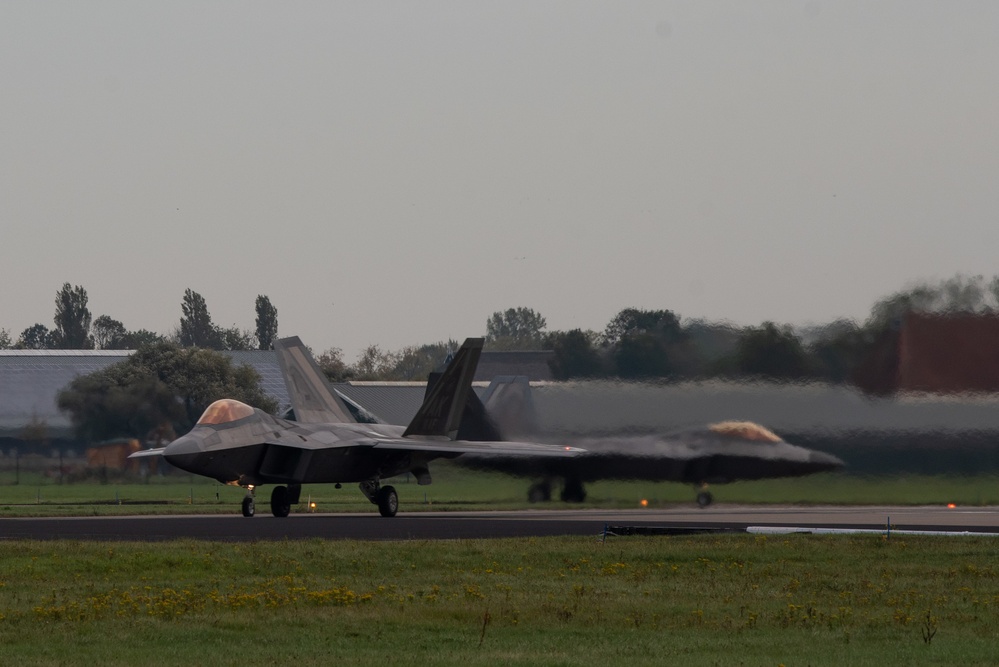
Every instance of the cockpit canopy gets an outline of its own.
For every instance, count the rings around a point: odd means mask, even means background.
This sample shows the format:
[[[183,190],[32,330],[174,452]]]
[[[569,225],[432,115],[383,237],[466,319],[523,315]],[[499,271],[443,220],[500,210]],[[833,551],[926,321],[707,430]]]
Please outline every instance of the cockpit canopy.
[[[781,442],[780,438],[770,430],[758,424],[751,422],[743,422],[729,421],[710,425],[709,429],[714,432],[723,435],[745,440],[774,443]]]
[[[231,399],[221,399],[211,404],[206,410],[198,421],[196,425],[219,425],[239,420],[252,415],[254,412],[254,408],[237,400]]]

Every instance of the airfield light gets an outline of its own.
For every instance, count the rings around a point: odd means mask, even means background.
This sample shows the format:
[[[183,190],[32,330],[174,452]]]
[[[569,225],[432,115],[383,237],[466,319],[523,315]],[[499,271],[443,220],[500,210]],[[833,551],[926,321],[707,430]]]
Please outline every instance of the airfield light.
[[[956,504],[954,503],[948,503],[947,507],[950,509],[954,509],[956,506]]]
[[[315,511],[316,507],[316,503],[315,502],[311,502],[310,505],[310,509],[313,511]]]
[[[647,499],[642,499],[640,502],[641,506],[643,507],[647,507],[648,505],[649,504]]]

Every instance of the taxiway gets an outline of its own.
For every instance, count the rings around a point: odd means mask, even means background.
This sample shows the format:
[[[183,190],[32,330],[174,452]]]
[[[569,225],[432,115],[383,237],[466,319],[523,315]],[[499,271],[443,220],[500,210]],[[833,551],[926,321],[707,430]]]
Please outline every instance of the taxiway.
[[[543,510],[455,512],[404,512],[389,520],[372,513],[340,514],[294,514],[286,518],[259,516],[248,519],[238,515],[0,518],[0,539],[38,539],[159,541],[177,539],[193,539],[231,541],[325,539],[408,540],[471,539],[569,535],[599,535],[622,528],[647,528],[653,531],[679,533],[746,530],[751,527],[818,528],[876,530],[929,531],[999,533],[999,507],[950,508],[938,506],[908,507],[874,506],[719,506],[706,509],[684,508],[626,510]]]

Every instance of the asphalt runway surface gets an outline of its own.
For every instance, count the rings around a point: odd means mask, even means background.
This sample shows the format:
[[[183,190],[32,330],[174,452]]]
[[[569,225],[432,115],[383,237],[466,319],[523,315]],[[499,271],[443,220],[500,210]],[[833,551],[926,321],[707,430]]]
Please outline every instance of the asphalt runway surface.
[[[247,519],[236,513],[232,515],[9,518],[0,519],[0,539],[37,539],[161,541],[181,538],[230,541],[325,539],[401,540],[479,539],[539,536],[579,535],[599,537],[608,534],[679,534],[744,531],[748,529],[776,530],[781,528],[886,531],[937,531],[999,534],[999,507],[949,508],[942,506],[906,507],[875,506],[859,507],[831,506],[718,506],[705,509],[685,508],[626,510],[547,510],[451,512],[404,512],[389,520],[374,513],[340,514],[296,514],[279,519],[266,514]]]

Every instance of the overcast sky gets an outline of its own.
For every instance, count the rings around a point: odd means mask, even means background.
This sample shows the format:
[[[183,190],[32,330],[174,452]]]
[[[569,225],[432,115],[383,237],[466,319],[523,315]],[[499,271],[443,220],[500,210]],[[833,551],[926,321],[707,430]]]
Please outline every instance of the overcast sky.
[[[316,350],[340,346],[350,362],[368,342],[390,348],[482,334],[493,311],[527,305],[547,317],[549,329],[602,328],[622,307],[669,308],[686,318],[726,319],[737,324],[822,322],[843,316],[863,319],[875,300],[916,280],[999,273],[999,2],[745,2],[542,2],[45,2],[8,0],[0,5],[0,326],[15,336],[36,321],[52,327],[55,293],[65,281],[86,287],[93,316],[108,314],[131,328],[167,333],[178,325],[185,288],[202,293],[217,324],[254,329],[254,297],[267,294],[279,311],[280,335],[299,335]]]

